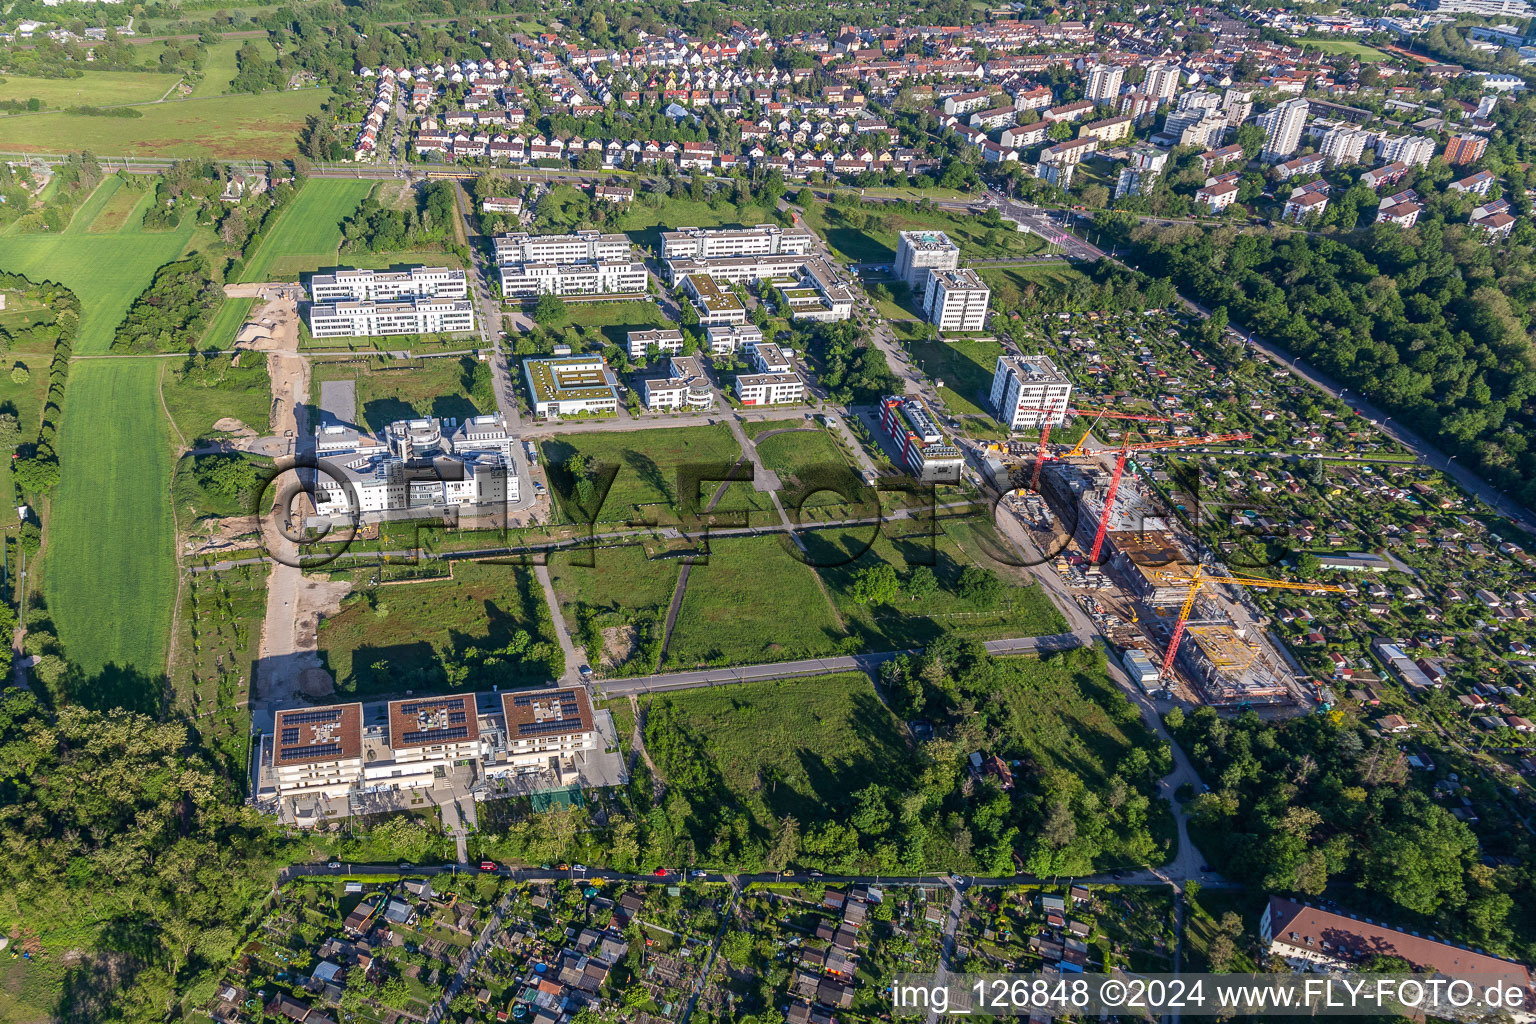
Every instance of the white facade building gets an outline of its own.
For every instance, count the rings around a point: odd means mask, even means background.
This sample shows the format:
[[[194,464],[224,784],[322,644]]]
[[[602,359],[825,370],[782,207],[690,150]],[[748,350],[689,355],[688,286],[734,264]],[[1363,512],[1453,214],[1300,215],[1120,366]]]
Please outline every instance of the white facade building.
[[[1436,147],[1435,140],[1426,136],[1396,136],[1381,138],[1377,144],[1378,158],[1384,162],[1400,162],[1408,166],[1427,166],[1434,155]]]
[[[1084,97],[1096,103],[1105,104],[1111,103],[1118,97],[1124,77],[1124,68],[1117,66],[1096,65],[1089,71]]]
[[[645,294],[649,279],[643,262],[626,260],[599,260],[582,263],[523,263],[502,265],[499,270],[503,297],[508,299],[533,297],[546,292],[562,296],[587,295]]]
[[[314,303],[329,303],[346,301],[367,302],[386,302],[416,298],[461,299],[468,295],[466,274],[462,269],[437,267],[415,267],[402,271],[385,271],[341,269],[330,275],[313,275],[308,289]]]
[[[661,233],[661,259],[710,259],[754,255],[805,255],[811,252],[814,240],[811,232],[803,229],[785,229],[768,223],[751,228],[733,229],[705,229],[686,227]]]
[[[1338,127],[1325,132],[1318,150],[1331,166],[1337,167],[1358,163],[1366,147],[1374,141],[1375,137],[1374,133],[1349,127]]]
[[[1265,142],[1260,157],[1265,163],[1284,159],[1295,153],[1299,147],[1309,108],[1308,102],[1301,98],[1294,98],[1281,103],[1258,118],[1258,125],[1265,130]]]
[[[929,273],[923,295],[922,307],[929,321],[942,332],[973,332],[984,330],[990,290],[974,270],[962,269]]]
[[[406,302],[379,303],[371,302],[344,302],[312,305],[308,312],[310,333],[313,338],[357,337],[471,332],[475,329],[474,306],[469,300],[416,299]]]
[[[802,377],[796,372],[780,374],[743,374],[737,376],[735,386],[738,399],[745,406],[800,403],[804,400],[805,385]]]
[[[998,357],[991,392],[991,402],[1002,424],[1012,430],[1035,429],[1047,421],[1058,426],[1067,420],[1072,388],[1070,380],[1056,367],[1050,357],[1043,354],[1023,357],[1004,355]]]
[[[628,353],[631,359],[639,359],[647,357],[650,347],[654,345],[660,354],[667,355],[681,353],[684,340],[682,331],[674,329],[651,329],[638,331],[629,331],[627,335]]]
[[[674,356],[668,360],[668,374],[666,378],[646,380],[643,385],[645,405],[651,411],[683,410],[704,411],[714,406],[714,391],[698,357]]]
[[[600,355],[583,354],[540,359],[524,359],[524,370],[535,414],[544,417],[616,413],[618,405],[617,380]]]
[[[921,294],[926,285],[926,279],[929,272],[959,269],[959,248],[942,231],[901,231],[898,236],[898,243],[895,271],[896,276],[907,284],[915,297]]]

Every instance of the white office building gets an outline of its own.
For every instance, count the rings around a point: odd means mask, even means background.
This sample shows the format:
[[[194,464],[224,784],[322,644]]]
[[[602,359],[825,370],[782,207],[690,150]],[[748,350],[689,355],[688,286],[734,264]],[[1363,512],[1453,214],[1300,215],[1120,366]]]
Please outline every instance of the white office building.
[[[804,399],[805,387],[804,379],[797,373],[792,372],[780,374],[743,374],[737,376],[735,385],[738,401],[748,406],[801,403]]]
[[[752,323],[737,325],[710,326],[706,331],[707,343],[711,355],[731,354],[739,351],[748,350],[763,340],[762,330]]]
[[[674,329],[651,329],[638,331],[629,331],[627,335],[628,353],[631,359],[641,359],[646,358],[652,345],[662,355],[678,354],[682,351],[684,339],[682,331]]]
[[[750,228],[732,229],[705,229],[686,227],[661,233],[661,259],[713,259],[757,255],[806,255],[812,251],[814,237],[806,229],[785,229],[769,223]]]
[[[990,290],[975,271],[968,269],[929,272],[922,300],[922,308],[929,321],[942,332],[973,332],[984,330]]]
[[[1061,425],[1067,419],[1072,387],[1070,380],[1056,367],[1049,356],[1041,354],[1023,357],[1004,355],[998,357],[991,392],[991,402],[1002,424],[1012,430],[1036,429],[1048,421],[1054,425]]]
[[[459,333],[474,331],[475,323],[473,303],[467,300],[416,299],[411,301],[387,303],[363,302],[343,302],[312,305],[308,312],[310,333],[314,339],[352,337]]]
[[[502,265],[499,270],[503,297],[509,299],[531,298],[543,293],[569,296],[643,294],[647,291],[648,275],[643,262],[628,260],[598,260],[581,263],[519,263]]]
[[[326,422],[315,432],[320,464],[314,475],[315,514],[325,519],[378,519],[415,510],[439,510],[481,507],[492,510],[519,499],[519,482],[511,456],[513,440],[499,414],[473,417],[447,432],[441,419],[432,418],[396,421],[386,428],[382,446],[370,439],[364,444],[355,431],[343,424]]]
[[[346,301],[367,302],[386,302],[417,298],[462,299],[468,295],[466,274],[462,269],[437,267],[414,267],[401,271],[386,271],[343,269],[327,275],[314,275],[310,280],[309,294],[315,303],[330,303]]]
[[[617,379],[599,354],[580,354],[542,359],[524,359],[524,370],[535,414],[541,417],[608,414],[616,413],[618,405]]]
[[[530,263],[570,263],[596,261],[630,261],[632,249],[628,237],[622,234],[586,230],[564,235],[531,235],[527,233],[511,233],[497,236],[494,241],[497,264]]]
[[[1308,101],[1300,97],[1284,101],[1258,118],[1258,124],[1265,132],[1265,140],[1260,159],[1267,163],[1285,159],[1295,153],[1299,147],[1309,108]]]
[[[643,384],[646,409],[653,411],[669,411],[682,410],[701,411],[711,409],[714,403],[714,391],[699,359],[691,356],[673,356],[668,360],[667,377],[647,380]]]
[[[928,272],[959,269],[959,248],[941,231],[901,231],[898,236],[898,243],[895,274],[910,287],[914,297],[921,295],[926,285]]]

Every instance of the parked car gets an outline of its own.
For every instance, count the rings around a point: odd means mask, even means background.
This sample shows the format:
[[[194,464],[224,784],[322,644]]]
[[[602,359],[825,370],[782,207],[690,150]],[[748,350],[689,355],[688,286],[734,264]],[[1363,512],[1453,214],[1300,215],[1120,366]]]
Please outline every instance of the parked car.
[[[481,860],[479,867],[482,872],[493,872],[497,870],[497,866],[494,862],[487,860]]]

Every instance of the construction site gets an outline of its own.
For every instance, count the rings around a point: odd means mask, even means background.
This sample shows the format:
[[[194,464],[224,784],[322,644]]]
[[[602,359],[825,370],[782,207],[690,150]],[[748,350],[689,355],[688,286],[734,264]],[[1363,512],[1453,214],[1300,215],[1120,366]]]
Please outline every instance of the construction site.
[[[1128,661],[1133,679],[1147,692],[1223,708],[1322,710],[1332,706],[1332,694],[1307,675],[1267,633],[1263,616],[1245,591],[1254,587],[1329,592],[1339,588],[1233,574],[1200,546],[1159,492],[1150,460],[1159,452],[1249,439],[1242,434],[1132,442],[1129,432],[1117,447],[1096,448],[1089,430],[1076,444],[1052,450],[1047,429],[1039,442],[1002,441],[982,446],[992,480],[1009,495],[1003,506],[1024,524],[1082,608]],[[1062,411],[1098,418],[1158,420],[1075,409]]]

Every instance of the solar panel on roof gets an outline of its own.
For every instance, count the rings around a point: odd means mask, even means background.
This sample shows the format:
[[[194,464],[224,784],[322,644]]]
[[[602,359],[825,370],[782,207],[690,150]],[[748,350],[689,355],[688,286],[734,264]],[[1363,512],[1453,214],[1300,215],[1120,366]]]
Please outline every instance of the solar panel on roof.
[[[281,759],[304,758],[315,758],[339,755],[342,751],[340,744],[325,744],[302,747],[283,748],[279,751]]]
[[[283,728],[280,742],[285,745],[297,743],[299,739],[300,729],[296,727]]]
[[[578,723],[561,719],[556,719],[539,722],[529,723],[520,723],[518,727],[518,735],[539,735],[549,733],[567,731],[573,731]]]
[[[401,743],[414,743],[441,740],[463,739],[467,737],[469,729],[465,726],[444,729],[406,732],[402,734]]]
[[[318,710],[284,714],[282,720],[284,725],[294,725],[323,722],[336,721],[341,718],[341,710],[336,708]]]

